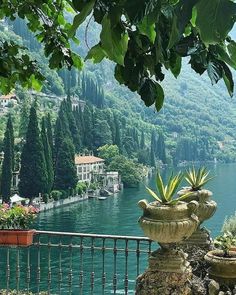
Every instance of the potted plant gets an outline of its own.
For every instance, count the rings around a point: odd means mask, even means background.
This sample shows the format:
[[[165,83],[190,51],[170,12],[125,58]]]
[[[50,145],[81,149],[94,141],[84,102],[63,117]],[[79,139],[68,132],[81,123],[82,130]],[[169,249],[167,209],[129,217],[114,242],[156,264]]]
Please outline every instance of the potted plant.
[[[230,251],[231,247],[236,244],[236,238],[233,234],[229,232],[225,232],[220,236],[217,237],[214,242],[215,245],[218,249],[210,251],[205,255],[205,260],[210,264],[209,273],[210,277],[222,284],[230,286],[234,286],[236,283],[236,251]]]
[[[158,171],[156,179],[156,185],[158,193],[155,193],[154,191],[147,187],[146,188],[148,192],[156,201],[150,203],[146,200],[141,200],[138,204],[143,210],[143,216],[139,219],[139,223],[145,234],[149,238],[162,244],[176,243],[191,236],[191,235],[196,229],[199,223],[198,219],[194,213],[197,211],[198,204],[195,200],[188,203],[182,202],[193,193],[189,192],[178,197],[175,197],[178,188],[183,178],[183,174],[179,173],[176,175],[171,174],[171,175],[166,185],[164,185],[162,178]]]
[[[225,232],[230,232],[235,238],[236,236],[236,214],[232,216],[231,216],[228,218],[226,218],[223,225],[222,230],[225,234]],[[233,244],[231,248],[229,249],[232,251],[236,251],[236,244]]]
[[[35,218],[38,210],[32,206],[26,206],[18,205],[11,207],[7,204],[2,204],[0,207],[0,245],[12,245],[27,246],[31,245],[33,241],[33,236],[36,230],[30,230],[29,227]]]
[[[210,199],[212,195],[212,192],[203,188],[213,177],[209,177],[209,171],[204,167],[197,169],[197,171],[194,167],[186,171],[185,175],[185,179],[190,186],[189,187],[185,187],[178,192],[179,197],[180,196],[187,194],[186,193],[190,192],[192,193],[189,197],[185,199],[186,202],[190,201],[195,200],[200,203],[197,211],[196,214],[198,217],[200,224],[204,221],[208,219],[215,213],[217,206],[216,202]]]

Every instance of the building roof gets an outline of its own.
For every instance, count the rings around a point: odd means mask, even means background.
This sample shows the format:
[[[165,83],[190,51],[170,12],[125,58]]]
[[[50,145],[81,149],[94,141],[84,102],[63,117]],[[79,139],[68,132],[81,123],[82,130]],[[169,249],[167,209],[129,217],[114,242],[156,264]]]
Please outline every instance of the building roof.
[[[4,95],[0,96],[0,99],[8,100],[12,99],[16,99],[16,95],[14,94],[7,94],[9,95]]]
[[[101,163],[105,161],[104,159],[97,157],[89,155],[91,156],[80,156],[76,155],[75,158],[75,163],[76,165],[83,164],[90,164],[94,163],[101,162]]]

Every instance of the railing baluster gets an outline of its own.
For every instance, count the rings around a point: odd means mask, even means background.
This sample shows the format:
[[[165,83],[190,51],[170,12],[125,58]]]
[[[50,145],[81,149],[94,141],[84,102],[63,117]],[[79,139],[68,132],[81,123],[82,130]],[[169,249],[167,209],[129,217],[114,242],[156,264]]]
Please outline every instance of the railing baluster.
[[[37,249],[37,273],[36,277],[37,283],[37,295],[41,294],[40,293],[40,287],[41,271],[40,255],[40,235],[38,236]]]
[[[125,295],[128,293],[128,251],[129,253],[128,246],[128,241],[126,238],[125,243],[125,274],[124,283]]]
[[[19,248],[17,248],[16,251],[16,285],[17,295],[20,289],[19,285],[20,283],[20,272],[19,257]]]
[[[52,280],[51,275],[52,277],[51,270],[51,236],[49,236],[48,239],[48,295],[50,295],[51,289],[51,282]]]
[[[103,238],[102,241],[102,290],[103,294],[102,292],[103,295],[105,291],[106,278],[105,267],[105,238]]]
[[[80,240],[80,273],[79,277],[80,276],[79,280],[80,292],[81,295],[83,294],[83,237],[81,237]]]
[[[136,253],[136,260],[137,270],[136,275],[138,276],[140,273],[140,268],[139,270],[140,266],[140,242],[141,241],[137,240]]]
[[[91,294],[93,294],[94,288],[94,279],[95,275],[94,270],[94,238],[92,238],[91,241]]]
[[[27,293],[29,293],[30,287],[30,247],[27,247],[27,264],[26,277]]]
[[[58,277],[58,287],[59,295],[61,295],[61,291],[62,279],[62,244],[61,239],[60,237],[59,248],[59,262]]]
[[[114,257],[114,267],[113,282],[113,294],[116,294],[117,286],[117,239],[114,239],[113,253]]]
[[[10,279],[10,250],[11,249],[7,248],[7,258],[6,265],[7,263],[6,268],[6,281],[7,279],[6,287],[7,295],[9,291]]]
[[[73,258],[72,247],[72,237],[70,238],[69,251],[69,266],[68,281],[68,291],[69,293],[67,294],[71,294],[72,290],[72,283],[73,275],[72,277],[73,273],[72,262]]]

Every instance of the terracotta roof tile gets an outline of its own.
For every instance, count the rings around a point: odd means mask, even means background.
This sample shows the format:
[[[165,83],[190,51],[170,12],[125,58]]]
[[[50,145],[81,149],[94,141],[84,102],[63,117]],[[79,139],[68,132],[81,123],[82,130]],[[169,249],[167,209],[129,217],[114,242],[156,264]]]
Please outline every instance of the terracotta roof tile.
[[[75,156],[75,163],[76,165],[83,164],[91,164],[89,163],[93,164],[91,163],[101,162],[101,163],[105,161],[105,160],[98,157],[92,156],[77,156],[79,155]]]

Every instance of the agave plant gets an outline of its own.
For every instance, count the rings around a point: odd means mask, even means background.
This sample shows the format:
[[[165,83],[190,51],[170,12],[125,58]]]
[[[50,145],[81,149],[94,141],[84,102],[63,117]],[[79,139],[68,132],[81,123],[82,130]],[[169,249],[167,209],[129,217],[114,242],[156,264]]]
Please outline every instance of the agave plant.
[[[176,175],[171,174],[168,181],[166,185],[164,185],[162,178],[159,172],[157,172],[156,181],[156,185],[158,193],[155,193],[154,191],[147,187],[146,188],[149,194],[154,198],[160,203],[163,204],[174,205],[180,201],[181,201],[189,197],[189,196],[193,193],[189,192],[179,197],[174,198],[176,192],[180,184],[183,179],[183,174],[180,172]]]
[[[192,191],[197,191],[201,189],[204,185],[210,181],[213,177],[209,177],[209,171],[204,167],[197,169],[197,170],[193,167],[186,172],[185,179],[190,185],[192,189]]]

